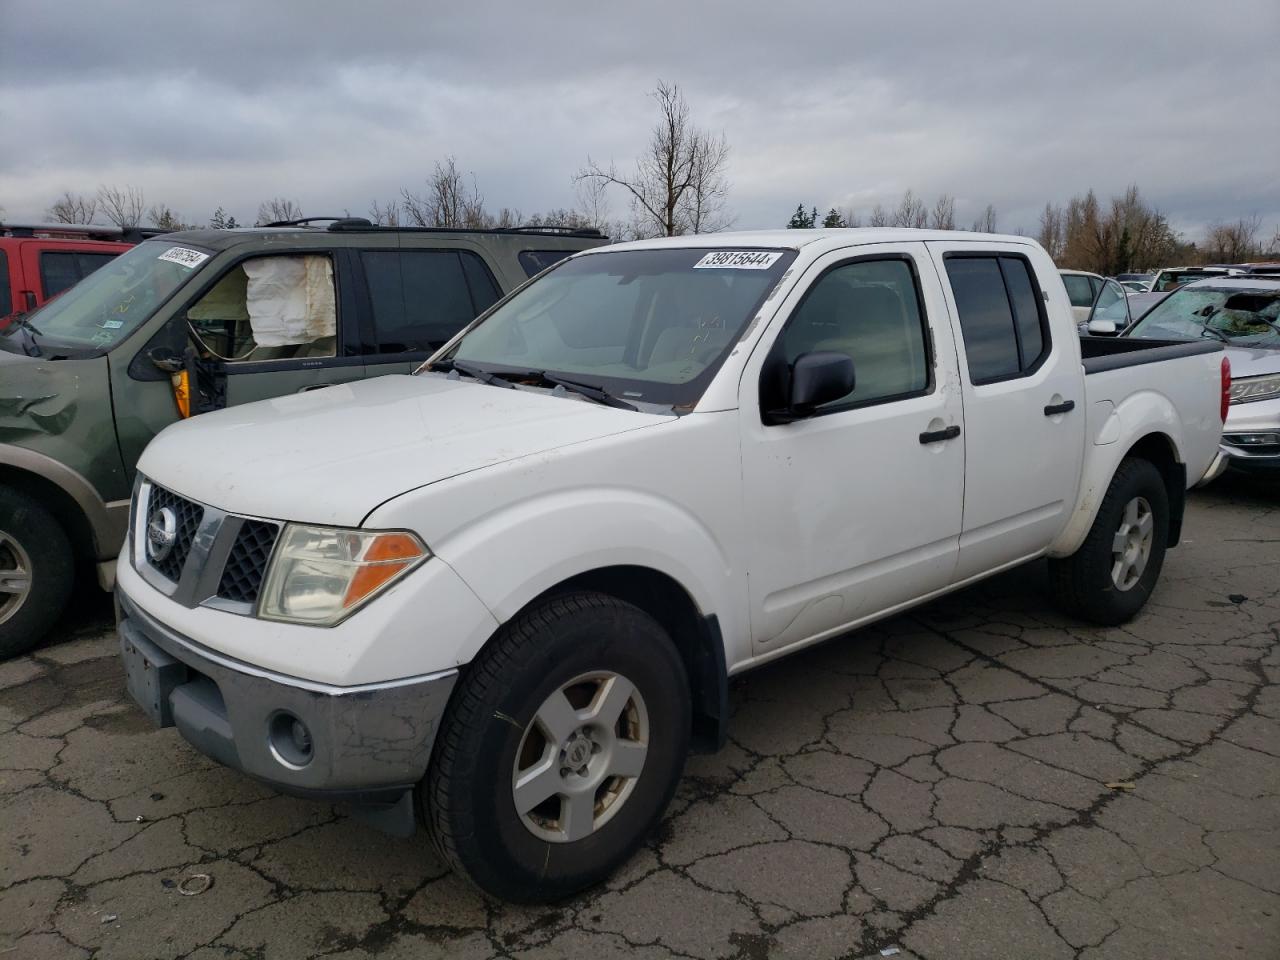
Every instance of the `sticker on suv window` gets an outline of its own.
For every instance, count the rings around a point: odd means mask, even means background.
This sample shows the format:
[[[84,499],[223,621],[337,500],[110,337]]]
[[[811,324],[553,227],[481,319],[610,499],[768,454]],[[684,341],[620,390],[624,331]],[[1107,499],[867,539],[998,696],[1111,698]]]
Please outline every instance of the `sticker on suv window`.
[[[158,260],[172,262],[189,269],[195,268],[209,258],[208,254],[187,248],[174,246],[159,255]]]
[[[782,256],[781,252],[731,250],[710,252],[694,265],[694,269],[717,268],[744,269],[768,269]]]

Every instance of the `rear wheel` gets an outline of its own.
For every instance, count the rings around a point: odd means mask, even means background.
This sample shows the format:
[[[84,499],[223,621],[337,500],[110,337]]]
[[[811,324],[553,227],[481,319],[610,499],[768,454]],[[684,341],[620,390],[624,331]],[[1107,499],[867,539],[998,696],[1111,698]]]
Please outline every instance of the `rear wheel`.
[[[1105,625],[1117,625],[1132,619],[1144,606],[1158,578],[1167,546],[1169,517],[1168,497],[1163,478],[1157,468],[1147,460],[1126,458],[1117,469],[1085,541],[1072,557],[1050,561],[1050,578],[1055,597],[1065,612]]]
[[[682,661],[667,633],[648,615],[634,606],[601,594],[577,593],[554,598],[520,615],[503,629],[468,668],[443,719],[431,766],[421,790],[424,818],[445,859],[485,892],[507,900],[531,902],[560,899],[602,880],[628,858],[657,823],[675,790],[687,752],[690,724],[689,690]]]
[[[23,493],[0,487],[0,659],[6,659],[28,651],[40,641],[65,608],[74,581],[74,566],[70,544],[60,524],[43,506]]]

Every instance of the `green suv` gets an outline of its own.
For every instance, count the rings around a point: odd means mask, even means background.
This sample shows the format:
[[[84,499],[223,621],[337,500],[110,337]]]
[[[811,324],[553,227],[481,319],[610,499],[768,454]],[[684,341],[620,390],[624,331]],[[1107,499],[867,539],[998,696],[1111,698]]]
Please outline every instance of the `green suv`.
[[[408,373],[463,326],[542,268],[607,240],[598,231],[543,228],[468,230],[375,227],[366,220],[325,218],[251,229],[187,231],[146,240],[0,333],[0,659],[33,647],[56,620],[69,598],[78,562],[92,560],[103,589],[112,589],[138,457],[149,441],[169,423],[200,412],[385,374]]]

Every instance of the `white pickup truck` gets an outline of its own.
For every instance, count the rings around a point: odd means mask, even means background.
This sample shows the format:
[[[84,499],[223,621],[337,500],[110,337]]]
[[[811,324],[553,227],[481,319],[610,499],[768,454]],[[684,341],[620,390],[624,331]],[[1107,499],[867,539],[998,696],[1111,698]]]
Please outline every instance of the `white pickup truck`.
[[[1080,339],[1059,272],[1040,246],[1022,237],[880,229],[744,233],[653,240],[592,249],[549,269],[482,315],[418,371],[250,404],[168,427],[144,452],[118,577],[119,632],[130,691],[154,718],[218,760],[293,794],[348,801],[401,833],[424,821],[446,859],[488,893],[514,900],[556,899],[598,881],[630,856],[664,812],[691,746],[716,749],[726,735],[727,677],[1038,557],[1050,557],[1054,593],[1069,612],[1110,625],[1134,616],[1153,590],[1166,548],[1178,543],[1185,493],[1216,455],[1230,376],[1218,342]]]

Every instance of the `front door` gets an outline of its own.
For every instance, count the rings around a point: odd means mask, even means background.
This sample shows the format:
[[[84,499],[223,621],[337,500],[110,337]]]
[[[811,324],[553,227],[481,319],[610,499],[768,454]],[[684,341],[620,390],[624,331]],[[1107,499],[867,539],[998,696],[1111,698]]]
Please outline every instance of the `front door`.
[[[1041,553],[1066,522],[1077,492],[1084,437],[1085,414],[1079,344],[1073,327],[1062,341],[1054,339],[1048,320],[1045,285],[1052,267],[1044,258],[1033,263],[1025,247],[1017,244],[977,244],[959,241],[929,244],[949,300],[964,371],[962,382],[966,433],[965,502],[957,580],[964,580]],[[1065,312],[1069,304],[1060,301],[1052,309]]]
[[[811,282],[799,284],[774,320],[781,332],[761,342],[742,379],[740,406],[743,428],[742,456],[753,645],[757,656],[836,632],[948,585],[956,562],[962,510],[965,447],[955,348],[925,245],[911,244],[876,253],[875,245],[832,254],[810,267]],[[840,351],[854,359],[855,385],[851,394],[819,408],[815,417],[782,423],[768,412],[783,406],[790,366],[800,354],[816,351]]]

